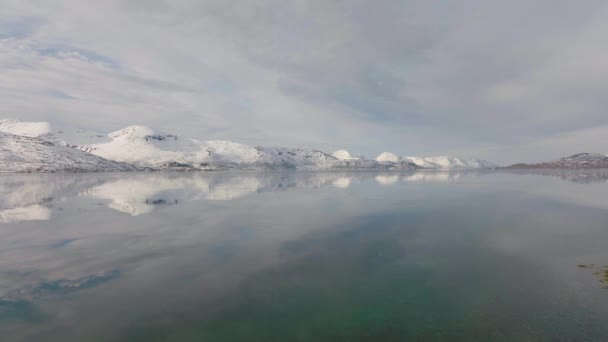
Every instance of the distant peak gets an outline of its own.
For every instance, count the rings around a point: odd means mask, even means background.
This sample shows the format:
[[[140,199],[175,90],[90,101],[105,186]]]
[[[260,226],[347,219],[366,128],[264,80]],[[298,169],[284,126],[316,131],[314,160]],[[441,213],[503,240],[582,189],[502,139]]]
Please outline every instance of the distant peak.
[[[579,154],[575,154],[568,157],[566,158],[575,158],[587,156],[591,155],[591,153],[577,153]]]
[[[113,132],[107,135],[113,138],[127,137],[138,138],[145,138],[149,136],[159,136],[164,134],[146,126],[136,125],[132,125]]]
[[[352,158],[351,154],[347,150],[341,149],[332,153],[332,156],[338,159],[342,160],[346,159],[350,159]]]
[[[401,159],[398,156],[393,153],[389,152],[384,152],[382,153],[376,157],[376,161],[381,162],[397,162]]]

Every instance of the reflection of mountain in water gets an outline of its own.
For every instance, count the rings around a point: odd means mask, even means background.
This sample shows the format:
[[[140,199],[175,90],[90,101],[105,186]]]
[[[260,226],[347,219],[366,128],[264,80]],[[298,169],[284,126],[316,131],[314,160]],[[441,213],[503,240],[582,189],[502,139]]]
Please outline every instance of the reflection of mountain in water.
[[[212,173],[169,173],[109,174],[87,174],[1,175],[0,180],[0,222],[11,222],[41,220],[49,220],[54,211],[57,203],[76,196],[109,201],[107,207],[135,216],[150,213],[157,209],[195,200],[234,200],[257,193],[310,190],[326,187],[345,188],[370,179],[383,186],[389,186],[401,181],[410,182],[446,182],[456,180],[464,175],[473,176],[475,172],[437,172],[426,171],[417,173],[379,172],[299,172],[253,173],[222,172]]]
[[[348,188],[351,184],[352,180],[350,178],[346,177],[341,177],[332,182],[332,184],[333,186],[339,188]]]
[[[525,170],[516,170],[512,171],[509,171],[509,173],[516,174],[537,175],[544,176],[548,176],[560,178],[561,180],[573,182],[581,184],[600,183],[608,181],[608,170],[585,170],[584,172],[573,170],[541,170],[535,171]]]
[[[19,174],[9,174],[0,176],[0,222],[8,222],[49,220],[53,207],[57,201],[63,198],[76,196],[85,189],[105,181],[98,176],[90,175],[66,174],[39,174],[35,175]]]
[[[419,172],[403,177],[403,180],[407,182],[446,182],[455,181],[459,179],[464,175],[474,175],[477,173],[471,172],[464,173],[462,172]]]
[[[0,250],[0,301],[26,300],[47,294],[89,287],[118,276],[125,269],[144,259],[162,258],[175,252],[176,247],[190,247],[194,250],[214,249],[207,243],[214,241],[223,246],[255,238],[260,239],[260,250],[271,251],[266,245],[278,246],[280,241],[291,241],[310,230],[322,227],[308,221],[316,219],[306,211],[319,210],[326,205],[313,196],[305,196],[286,208],[291,210],[278,213],[274,211],[281,198],[266,198],[268,205],[261,206],[252,213],[240,209],[252,207],[255,201],[239,203],[238,199],[261,193],[356,187],[366,181],[368,185],[405,186],[410,182],[437,183],[457,181],[486,174],[477,172],[438,172],[424,171],[412,173],[323,172],[243,173],[229,172],[182,174],[164,173],[128,174],[4,175],[0,175],[0,218],[5,224],[2,231]],[[160,208],[174,207],[189,201],[236,200],[228,205],[216,202],[208,206],[200,205],[205,214],[193,213],[183,222],[177,212],[172,212],[167,215],[145,216]],[[89,221],[71,211],[59,220],[58,207],[71,199],[77,199],[65,205],[94,205],[93,210],[107,207],[133,215],[98,215]],[[608,178],[605,172],[542,173],[564,180],[582,182],[604,181]],[[263,217],[269,220],[257,222],[264,228],[264,234],[250,233],[247,223],[257,217]],[[50,220],[47,224],[31,224],[25,229],[13,223],[22,220]],[[334,194],[343,194],[338,199],[346,199],[344,192],[336,189]],[[341,203],[345,213],[349,213],[348,204]],[[571,188],[567,187],[563,189],[571,199]],[[561,194],[550,193],[551,199]],[[91,221],[95,226],[82,226]],[[232,225],[239,223],[238,231]],[[233,218],[242,214],[244,218]],[[579,200],[584,204],[587,198]]]
[[[399,181],[400,179],[400,175],[379,175],[375,177],[375,179],[379,184],[384,185],[391,185]]]
[[[109,201],[107,207],[135,216],[149,213],[160,208],[167,207],[194,200],[234,200],[257,193],[268,192],[301,191],[326,187],[345,188],[372,178],[379,184],[389,186],[401,181],[414,182],[421,181],[425,182],[448,181],[458,179],[463,173],[426,171],[413,173],[385,172],[290,172],[264,173],[228,172],[206,173],[191,173],[87,174],[58,174],[30,175],[24,174],[4,175],[0,176],[0,222],[11,222],[48,220],[56,212],[58,203],[74,197],[81,197]],[[475,174],[471,172],[465,174]]]

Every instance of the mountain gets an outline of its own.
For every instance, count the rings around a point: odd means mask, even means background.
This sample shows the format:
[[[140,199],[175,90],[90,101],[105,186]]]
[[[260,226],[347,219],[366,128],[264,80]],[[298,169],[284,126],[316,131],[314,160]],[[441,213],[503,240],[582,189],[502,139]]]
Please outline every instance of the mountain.
[[[439,156],[437,157],[403,157],[404,160],[408,160],[424,168],[437,169],[483,169],[496,168],[497,166],[487,161],[483,160],[465,159],[449,156]]]
[[[395,163],[401,161],[410,162],[415,164],[422,168],[429,169],[438,169],[442,170],[459,169],[465,170],[468,169],[483,169],[496,168],[497,166],[489,162],[482,160],[471,160],[448,156],[430,157],[407,157],[409,156],[400,157],[393,153],[389,152],[384,152],[376,157],[376,161],[383,162],[391,162]]]
[[[352,155],[349,151],[342,149],[338,150],[333,153],[332,152],[332,156],[340,160],[362,160],[366,159],[363,156],[359,155]]]
[[[436,169],[469,169],[492,168],[496,166],[488,162],[477,160],[466,160],[454,157],[401,157],[389,152],[384,152],[374,160],[369,160],[360,155],[353,155],[346,150],[339,150],[330,155],[318,150],[297,148],[252,146],[231,141],[203,141],[160,131],[145,126],[133,125],[107,134],[75,128],[56,129],[46,122],[21,122],[17,120],[0,120],[0,132],[48,142],[46,153],[57,153],[64,156],[69,150],[59,151],[59,147],[71,148],[83,152],[73,157],[81,161],[82,166],[73,166],[73,170],[102,170],[107,166],[109,170],[134,169],[126,164],[152,169],[185,171],[192,170],[219,170],[234,169],[257,170],[287,169],[310,170],[412,170],[421,168]],[[24,171],[39,170],[45,171],[70,170],[72,164],[55,165],[55,159],[31,159],[31,165],[25,169],[21,167]],[[101,162],[96,168],[89,164],[83,164],[82,160],[97,160]],[[14,171],[14,166],[5,165],[5,171]],[[93,154],[99,159],[91,159]],[[107,163],[114,160],[114,164]],[[20,142],[27,145],[24,140]]]
[[[7,133],[0,133],[0,172],[83,172],[106,171],[127,171],[136,169],[133,166],[118,162],[110,161],[100,157],[72,148],[37,138],[25,136],[20,136]]]
[[[383,162],[397,162],[401,160],[398,156],[393,153],[389,152],[384,152],[382,153],[376,157],[376,161]]]
[[[599,169],[608,168],[608,154],[592,153],[580,153],[566,157],[565,157],[555,161],[533,164],[527,164],[521,163],[505,167],[509,169]]]
[[[381,163],[352,156],[346,151],[337,151],[337,157],[317,150],[293,148],[252,146],[229,141],[202,141],[154,130],[144,126],[131,126],[109,134],[110,142],[87,145],[80,145],[74,146],[83,151],[108,159],[133,164],[138,166],[162,169],[187,169],[210,170],[235,169],[263,170],[276,169],[327,170],[336,170],[355,169],[406,170],[419,168],[412,163],[407,162],[391,163]]]

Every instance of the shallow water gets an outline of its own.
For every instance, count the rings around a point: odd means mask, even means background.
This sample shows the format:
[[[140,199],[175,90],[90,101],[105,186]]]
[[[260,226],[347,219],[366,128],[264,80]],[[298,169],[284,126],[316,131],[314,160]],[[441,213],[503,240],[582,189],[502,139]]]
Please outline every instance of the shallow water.
[[[608,341],[608,290],[604,272],[608,270],[608,172],[510,173],[496,171],[455,173],[257,173],[0,175],[0,335],[2,341],[346,341],[366,340],[503,341]]]

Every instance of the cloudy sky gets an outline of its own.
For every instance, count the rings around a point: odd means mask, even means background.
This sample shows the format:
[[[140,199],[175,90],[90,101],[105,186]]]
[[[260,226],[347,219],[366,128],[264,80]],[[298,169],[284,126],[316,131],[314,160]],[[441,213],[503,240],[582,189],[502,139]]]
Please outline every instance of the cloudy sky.
[[[489,159],[500,163],[545,160],[579,152],[608,152],[608,1],[537,0],[533,1],[332,0],[239,0],[0,0],[0,117],[50,121],[55,124],[109,131],[131,124],[143,124],[163,130],[205,139],[228,139],[250,144],[313,147],[331,151],[340,147],[372,157],[384,150],[403,155],[427,155],[448,154]]]

